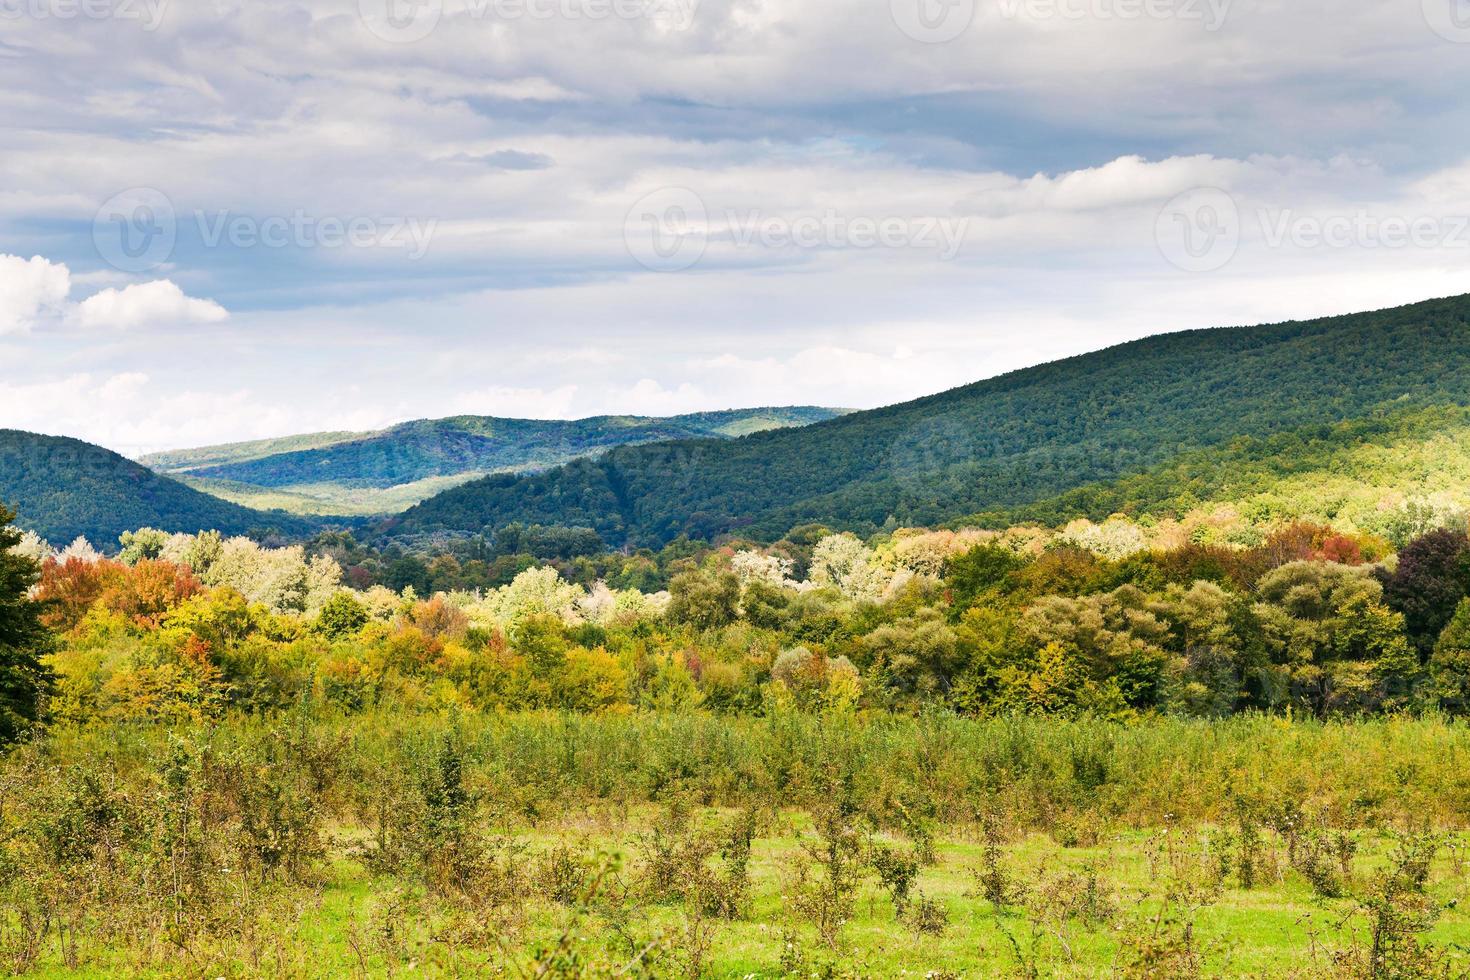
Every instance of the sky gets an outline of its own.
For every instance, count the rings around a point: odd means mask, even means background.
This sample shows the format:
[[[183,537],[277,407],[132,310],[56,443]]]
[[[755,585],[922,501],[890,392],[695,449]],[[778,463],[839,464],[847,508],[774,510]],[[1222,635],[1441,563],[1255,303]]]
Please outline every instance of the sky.
[[[459,414],[560,418],[786,404],[875,407],[1156,332],[1336,315],[1470,290],[1470,0],[0,0],[0,426],[73,436],[129,453]]]

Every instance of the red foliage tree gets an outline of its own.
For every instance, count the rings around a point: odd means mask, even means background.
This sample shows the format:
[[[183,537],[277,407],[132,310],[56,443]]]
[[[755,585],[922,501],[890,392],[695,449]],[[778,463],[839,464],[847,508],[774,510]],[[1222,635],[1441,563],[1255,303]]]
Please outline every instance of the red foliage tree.
[[[74,556],[62,562],[50,557],[44,562],[36,596],[45,606],[41,620],[51,629],[61,633],[75,628],[125,567],[118,563],[106,560],[88,561]]]
[[[99,600],[104,607],[127,616],[141,626],[157,627],[165,614],[192,596],[202,593],[204,589],[188,567],[161,560],[144,559],[130,568],[123,567],[123,574],[114,577]]]
[[[61,562],[49,558],[43,565],[37,596],[46,606],[42,619],[50,629],[65,632],[74,629],[95,605],[124,615],[142,626],[157,627],[164,614],[188,598],[205,590],[187,567],[160,560],[144,560],[131,567],[106,559],[91,561],[73,557]]]

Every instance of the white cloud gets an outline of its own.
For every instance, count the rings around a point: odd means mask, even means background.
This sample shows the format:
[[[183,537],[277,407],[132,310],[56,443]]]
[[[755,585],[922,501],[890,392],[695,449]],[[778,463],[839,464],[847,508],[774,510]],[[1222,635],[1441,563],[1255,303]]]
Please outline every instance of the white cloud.
[[[35,325],[68,323],[85,328],[129,329],[144,326],[218,323],[228,318],[226,309],[212,300],[189,297],[170,279],[103,289],[75,305],[68,300],[74,280],[67,265],[36,256],[26,260],[14,255],[0,254],[0,334],[30,332]]]
[[[78,304],[73,318],[81,327],[129,329],[150,325],[170,325],[218,323],[228,318],[228,312],[214,300],[190,298],[171,280],[159,280],[125,287],[104,289]]]
[[[667,388],[654,379],[642,378],[630,388],[607,400],[627,407],[615,411],[634,415],[665,416],[684,414],[714,408],[709,395],[691,383],[683,382],[671,388]]]
[[[69,269],[64,265],[50,262],[37,255],[26,261],[18,256],[0,254],[0,334],[28,332],[37,321],[59,310],[70,290]]]
[[[162,449],[206,445],[316,430],[351,431],[375,429],[408,416],[392,418],[377,413],[363,414],[357,404],[338,405],[337,392],[305,393],[296,402],[271,396],[269,392],[217,384],[207,388],[184,388],[176,377],[156,377],[142,371],[82,372],[23,382],[0,379],[0,426],[79,438],[133,457]]]
[[[567,418],[572,414],[577,394],[577,385],[568,384],[552,388],[500,386],[477,388],[464,392],[453,399],[451,411],[460,414],[487,415],[516,418],[547,419]]]

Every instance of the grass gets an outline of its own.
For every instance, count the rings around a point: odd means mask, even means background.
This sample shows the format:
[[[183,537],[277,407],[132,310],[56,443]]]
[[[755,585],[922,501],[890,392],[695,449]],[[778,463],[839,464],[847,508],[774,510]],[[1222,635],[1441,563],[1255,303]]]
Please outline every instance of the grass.
[[[200,477],[187,473],[172,474],[174,478],[196,489],[227,501],[260,510],[281,510],[291,514],[319,516],[367,517],[398,513],[436,494],[487,475],[479,471],[469,471],[453,475],[429,477],[390,487],[351,487],[329,482],[270,487],[220,479]]]
[[[1463,724],[1433,718],[1321,723],[1247,716],[1218,723],[1157,720],[1135,726],[1057,720],[790,716],[738,720],[702,714],[593,717],[553,714],[447,717],[402,711],[346,715],[302,713],[266,719],[232,715],[198,727],[101,723],[63,729],[0,758],[0,973],[46,977],[448,976],[837,977],[1148,976],[1359,977],[1464,976],[1470,921],[1460,907],[1470,881]],[[926,839],[934,843],[902,913],[877,873],[884,856],[922,859]],[[1401,848],[1423,842],[1434,856],[1422,891]],[[831,854],[849,855],[852,887],[824,890]],[[1394,941],[1375,968],[1370,928],[1376,909]],[[747,879],[737,871],[741,828],[753,829]],[[918,929],[922,907],[942,911],[943,929]],[[824,908],[845,921],[826,935],[817,927]],[[1241,871],[1241,854],[1253,856],[1254,883]]]
[[[1005,843],[1004,866],[1022,886],[1034,891],[1065,873],[1096,874],[1107,913],[1104,921],[1065,920],[1044,915],[1045,901],[1029,897],[1001,909],[977,893],[976,875],[986,852],[977,827],[956,827],[936,849],[937,862],[921,871],[917,888],[945,908],[950,923],[942,935],[922,935],[896,917],[893,902],[871,877],[864,879],[838,946],[826,947],[809,925],[796,922],[783,893],[810,826],[802,813],[776,815],[752,851],[752,896],[744,919],[717,923],[704,976],[719,978],[781,977],[785,944],[794,939],[810,970],[876,978],[951,974],[964,977],[1128,975],[1138,937],[1149,935],[1160,912],[1181,913],[1164,931],[1177,939],[1189,924],[1203,975],[1253,977],[1331,975],[1331,952],[1364,941],[1353,898],[1323,899],[1285,861],[1279,842],[1272,845],[1274,870],[1249,891],[1228,882],[1191,916],[1182,913],[1167,848],[1175,848],[1175,868],[1191,869],[1207,858],[1209,828],[1171,830],[1172,843],[1158,832],[1125,831],[1109,834],[1093,846],[1066,848],[1035,832]],[[70,971],[48,957],[32,976],[189,976],[206,963],[209,975],[388,976],[401,974],[451,976],[473,969],[492,970],[539,944],[550,946],[570,930],[589,953],[615,962],[631,948],[612,923],[643,937],[670,936],[674,945],[663,956],[672,965],[689,919],[683,904],[634,901],[618,915],[600,911],[597,901],[580,910],[537,896],[506,913],[501,940],[478,945],[452,938],[459,927],[453,905],[394,878],[376,875],[352,854],[362,835],[352,828],[337,828],[335,845],[317,883],[275,907],[255,957],[157,966],[138,948],[97,949],[86,965]],[[611,809],[521,834],[534,857],[567,840],[586,853],[605,852],[621,867],[617,879],[637,891],[640,835],[656,822],[655,810],[644,808],[628,814]],[[1430,894],[1446,911],[1427,938],[1438,946],[1470,945],[1470,919],[1456,906],[1467,886],[1466,870],[1443,852],[1435,862]],[[1394,848],[1394,835],[1382,830],[1360,833],[1361,848],[1354,862],[1353,887],[1365,891]]]

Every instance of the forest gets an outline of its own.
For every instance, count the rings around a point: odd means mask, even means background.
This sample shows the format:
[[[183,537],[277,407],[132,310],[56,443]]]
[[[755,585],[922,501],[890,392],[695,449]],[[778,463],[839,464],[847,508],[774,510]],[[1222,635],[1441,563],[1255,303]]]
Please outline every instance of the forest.
[[[1349,449],[1367,432],[1390,430],[1417,413],[1463,406],[1470,388],[1470,298],[1457,297],[1372,313],[1266,326],[1193,331],[1162,335],[1014,372],[887,408],[854,413],[813,427],[762,432],[734,441],[683,440],[620,448],[540,474],[491,476],[441,493],[382,524],[381,535],[405,541],[436,534],[479,535],[513,523],[592,527],[612,546],[659,547],[681,535],[707,539],[735,532],[768,542],[798,523],[818,522],[865,535],[899,526],[931,526],[963,521],[999,528],[1030,519],[1051,523],[1165,509],[1195,481],[1228,502],[1243,496],[1219,491],[1235,474],[1229,459],[1248,453],[1258,472],[1264,458],[1289,471],[1306,461],[1272,441]],[[1204,472],[1175,474],[1181,463]]]
[[[1470,667],[1470,538],[1463,506],[1419,498],[1334,526],[1211,504],[1165,519],[896,530],[867,537],[801,524],[772,542],[678,540],[657,551],[608,552],[594,531],[514,525],[472,555],[380,553],[339,531],[283,547],[213,532],[128,531],[104,554],[81,538],[61,548],[12,527],[0,542],[0,738],[0,967],[18,975],[284,975],[741,976],[1461,976],[1470,923],[1457,909],[1466,888]]]

